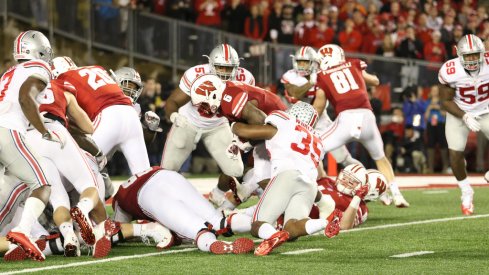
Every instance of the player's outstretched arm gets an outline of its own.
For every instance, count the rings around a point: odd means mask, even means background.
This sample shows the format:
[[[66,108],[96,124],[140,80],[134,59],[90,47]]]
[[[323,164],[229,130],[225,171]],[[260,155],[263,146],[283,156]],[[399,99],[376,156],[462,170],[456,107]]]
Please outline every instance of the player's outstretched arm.
[[[86,113],[78,104],[74,95],[68,92],[64,92],[65,97],[67,102],[67,113],[71,121],[75,123],[81,131],[85,134],[91,134],[95,131],[92,123],[90,119]]]
[[[308,82],[307,83],[301,86],[297,86],[289,83],[285,83],[284,86],[289,96],[293,97],[296,99],[300,100],[305,96],[309,89],[315,85],[315,84]]]
[[[249,102],[247,102],[244,107],[242,113],[241,118],[245,120],[248,124],[261,125],[265,123],[266,114],[255,106],[255,105]]]
[[[325,108],[327,103],[327,99],[325,93],[322,89],[317,89],[315,98],[312,105],[317,112],[319,117],[320,116],[321,116]]]
[[[452,100],[455,96],[455,89],[452,88],[445,85],[437,85],[439,86],[440,96],[442,108],[448,112],[456,117],[461,118],[465,115],[465,112],[459,108],[457,104]]]
[[[277,130],[274,126],[268,124],[264,125],[253,125],[238,122],[238,123],[231,123],[231,129],[233,133],[243,139],[250,140],[267,140],[272,138],[276,134]]]
[[[46,83],[34,77],[28,77],[26,81],[21,85],[19,93],[19,102],[23,112],[26,117],[32,126],[33,125],[42,135],[48,132],[41,118],[38,107],[36,103],[35,98],[39,92],[40,92],[46,87]]]
[[[179,88],[177,87],[172,93],[168,99],[167,99],[165,107],[165,117],[167,121],[170,121],[170,117],[172,113],[177,112],[179,108],[187,103],[191,100],[190,96],[185,93]]]
[[[377,76],[372,74],[367,73],[364,69],[362,72],[362,75],[364,79],[367,86],[377,86],[381,83],[380,82]]]

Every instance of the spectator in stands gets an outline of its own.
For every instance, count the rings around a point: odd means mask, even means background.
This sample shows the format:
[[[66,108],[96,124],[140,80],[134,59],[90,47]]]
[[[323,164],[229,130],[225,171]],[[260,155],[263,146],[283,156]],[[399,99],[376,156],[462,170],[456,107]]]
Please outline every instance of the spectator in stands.
[[[232,33],[239,34],[244,34],[244,25],[245,19],[248,13],[247,7],[243,4],[241,0],[231,0],[230,3],[226,4],[222,12],[221,16],[224,22],[224,29]],[[281,6],[281,2],[276,2],[279,3]]]
[[[373,25],[368,28],[370,31],[366,32],[366,35],[364,32],[363,44],[362,42],[361,52],[363,53],[372,54],[376,54],[380,51],[382,51],[382,55],[384,54],[383,49],[380,49],[382,46],[384,39],[384,35],[385,27],[379,23],[374,21]],[[392,54],[394,54],[394,45],[392,45]]]
[[[345,22],[345,29],[339,33],[338,38],[340,46],[342,47],[345,52],[359,52],[361,48],[362,44],[362,33],[354,29],[354,23],[352,19],[347,19]]]
[[[329,23],[330,27],[334,30],[336,34],[341,30],[343,29],[344,25],[344,21],[340,20],[339,19],[339,15],[338,8],[334,5],[329,8]]]
[[[418,15],[417,25],[415,31],[416,29],[416,36],[417,38],[421,43],[423,45],[431,41],[431,34],[432,30],[430,28],[429,29],[427,24],[428,20],[426,13],[422,13]]]
[[[355,0],[347,0],[341,7],[340,11],[339,12],[339,16],[340,20],[344,21],[349,18],[352,18],[353,14],[357,11],[361,12],[364,15],[366,15],[366,7],[359,3]]]
[[[259,9],[259,4],[255,4],[250,7],[250,14],[246,18],[244,22],[244,33],[246,37],[260,41],[264,40],[268,32],[268,19],[262,16]]]
[[[293,42],[295,26],[295,21],[293,15],[293,7],[290,5],[284,5],[280,16],[278,21],[270,22],[270,38],[272,42],[286,44],[292,44]]]
[[[95,40],[98,42],[104,43],[109,45],[118,46],[123,43],[118,38],[120,33],[119,10],[112,6],[114,0],[94,0],[95,6]]]
[[[398,169],[402,172],[406,172],[408,173],[413,172],[422,173],[426,173],[426,158],[423,152],[424,146],[422,136],[418,131],[415,131],[413,125],[406,125],[405,128],[404,138],[401,144],[400,151],[398,155],[397,163]]]
[[[312,8],[304,9],[303,17],[303,21],[297,24],[295,28],[294,37],[294,44],[302,46],[308,46],[312,45],[313,40],[318,29],[317,23],[314,19],[314,12]]]
[[[405,126],[411,126],[422,135],[426,126],[425,119],[426,104],[419,94],[418,87],[412,86],[405,89],[403,93],[404,100],[403,105],[403,110],[405,121]]]
[[[335,35],[334,31],[328,24],[327,9],[323,10],[326,11],[326,15],[322,14],[319,16],[318,23],[318,28],[316,34],[315,32],[315,37],[312,38],[312,42],[311,46],[318,48],[322,47],[323,45],[333,43],[333,40]]]
[[[441,107],[441,102],[440,102],[438,85],[432,85],[430,93],[430,97],[426,103],[425,119],[427,123],[427,135],[428,169],[429,173],[433,173],[435,166],[435,150],[437,145],[441,152],[442,172],[446,172],[448,168],[448,149],[445,134],[445,130],[446,112]]]
[[[433,31],[438,31],[442,27],[443,21],[443,20],[439,15],[438,9],[436,5],[434,4],[433,4],[429,7],[427,21],[426,26]]]
[[[441,40],[441,32],[437,30],[432,32],[432,41],[428,43],[424,46],[423,52],[425,60],[429,62],[438,63],[443,63],[446,59],[446,49],[444,44]],[[438,71],[441,66],[432,65],[430,66],[423,67],[426,74],[422,75],[425,76],[420,79],[421,85],[426,86],[430,86],[438,83]]]
[[[441,41],[446,44],[451,42],[453,38],[453,31],[455,27],[455,17],[447,13],[444,17],[443,23],[441,28],[440,29],[441,37]],[[446,50],[447,50],[448,53],[448,47]]]
[[[216,0],[195,0],[194,7],[197,12],[196,24],[211,27],[220,27],[221,23],[221,19],[220,14],[222,7],[220,1]]]
[[[422,44],[417,38],[416,40],[416,35],[415,30],[413,26],[408,26],[406,30],[406,36],[405,38],[398,47],[396,55],[400,57],[411,58],[416,59],[420,59],[422,58],[423,48]]]
[[[400,144],[404,137],[404,116],[401,108],[393,108],[392,111],[391,120],[388,124],[383,127],[382,136],[385,148],[385,152],[386,156],[393,165],[395,169],[396,166],[397,154]]]
[[[448,59],[452,59],[457,57],[457,54],[455,46],[457,45],[458,41],[462,38],[464,34],[463,31],[463,27],[460,25],[456,25],[453,30],[452,33],[452,39],[445,44]]]
[[[193,2],[192,0],[169,0],[167,6],[168,6],[168,10],[167,15],[170,17],[181,20],[186,21],[194,21]]]

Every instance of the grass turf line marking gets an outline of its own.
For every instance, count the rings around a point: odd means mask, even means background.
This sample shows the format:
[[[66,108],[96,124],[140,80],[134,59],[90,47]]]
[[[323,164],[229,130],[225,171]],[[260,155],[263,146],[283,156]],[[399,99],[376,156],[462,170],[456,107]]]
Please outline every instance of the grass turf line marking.
[[[415,256],[421,255],[432,254],[435,252],[433,251],[416,251],[418,252],[414,252],[408,253],[400,254],[389,256],[392,258],[405,258]]]
[[[448,190],[432,190],[428,191],[424,191],[421,193],[427,195],[436,194],[444,194],[448,193]]]
[[[308,253],[321,251],[325,250],[321,248],[317,248],[315,249],[307,249],[291,251],[282,253],[280,254],[284,255],[295,255]]]
[[[44,267],[36,268],[32,268],[15,271],[9,271],[4,273],[0,273],[1,274],[13,274],[26,273],[37,272],[47,270],[51,270],[64,268],[81,266],[90,265],[101,263],[120,261],[124,260],[140,258],[169,254],[181,253],[193,251],[197,250],[197,248],[188,248],[184,249],[178,250],[173,250],[167,251],[142,254],[127,256],[121,256],[110,258],[99,260],[87,261],[67,264],[61,265],[56,265]]]

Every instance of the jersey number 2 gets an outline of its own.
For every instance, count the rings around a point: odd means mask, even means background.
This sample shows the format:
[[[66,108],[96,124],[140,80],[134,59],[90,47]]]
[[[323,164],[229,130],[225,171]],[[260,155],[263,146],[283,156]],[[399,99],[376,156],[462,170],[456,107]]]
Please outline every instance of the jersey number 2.
[[[308,131],[301,125],[296,125],[295,130],[306,136],[301,140],[301,143],[291,143],[291,149],[295,151],[304,155],[309,155],[317,167],[319,162],[321,154],[321,150],[319,148],[320,141],[318,137],[312,134]]]
[[[88,83],[91,88],[95,91],[99,88],[108,84],[117,84],[105,71],[100,68],[94,67],[92,68],[86,68],[79,71],[79,75],[83,77],[87,76],[88,74]]]
[[[330,77],[336,90],[339,94],[343,94],[348,92],[352,90],[356,90],[360,88],[359,87],[351,72],[349,68],[342,69],[344,70],[334,72],[330,74]]]

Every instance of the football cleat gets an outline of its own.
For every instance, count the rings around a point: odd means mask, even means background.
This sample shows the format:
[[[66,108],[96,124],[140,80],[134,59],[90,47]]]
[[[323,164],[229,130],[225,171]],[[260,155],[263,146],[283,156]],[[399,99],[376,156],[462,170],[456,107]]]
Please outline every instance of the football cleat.
[[[379,198],[380,203],[386,206],[388,206],[392,204],[392,197],[388,194],[386,193],[388,192],[384,192],[384,194],[380,195]]]
[[[73,233],[69,233],[64,239],[64,245],[63,243],[64,251],[64,256],[67,257],[79,257],[81,254],[80,248],[80,244],[77,236]]]
[[[328,237],[328,238],[332,238],[339,234],[340,230],[340,224],[343,213],[343,212],[337,209],[335,209],[330,215],[327,219],[328,223],[324,230],[324,235]]]
[[[240,198],[239,194],[239,190],[238,189],[241,185],[235,177],[232,177],[230,181],[229,180],[229,185],[230,189],[232,192],[234,199],[237,204],[238,205],[239,205],[244,201]]]
[[[141,230],[141,235],[142,241],[146,244],[151,244],[150,238],[155,242],[158,249],[164,249],[169,248],[173,245],[174,239],[172,233],[165,227],[158,223],[153,222],[151,223],[147,223],[142,225]]]
[[[289,233],[286,231],[279,231],[275,233],[271,236],[271,237],[265,240],[255,249],[254,254],[258,256],[264,256],[269,254],[272,250],[281,245],[289,239]]]
[[[247,253],[253,250],[254,248],[254,243],[251,239],[245,238],[238,238],[233,242],[231,243],[217,240],[213,243],[212,243],[210,247],[210,251],[211,253],[220,255],[221,254],[231,254],[229,253],[238,254],[242,254]]]
[[[70,214],[72,218],[78,225],[79,226],[82,238],[88,246],[89,245],[94,245],[95,243],[95,236],[93,232],[93,228],[90,220],[88,217],[88,213],[84,213],[81,209],[76,206],[70,210]]]
[[[396,195],[393,197],[394,205],[398,208],[408,208],[410,205],[405,199],[402,194],[398,194],[400,195]]]
[[[8,251],[4,256],[5,261],[23,260],[27,257],[32,259],[36,261],[45,261],[45,256],[41,251],[46,248],[46,243],[44,239],[40,239],[34,243],[28,236],[21,232],[10,231],[6,236],[7,240],[14,244],[18,246],[13,249]],[[24,254],[24,259],[21,255],[22,251]]]
[[[100,258],[108,256],[111,250],[111,237],[119,232],[120,228],[120,223],[107,219],[103,224],[97,228],[96,233],[97,239],[94,246],[93,255],[94,258]]]
[[[474,211],[473,198],[474,191],[470,186],[470,189],[464,190],[463,189],[461,198],[462,202],[461,207],[462,213],[464,215],[472,215]]]

